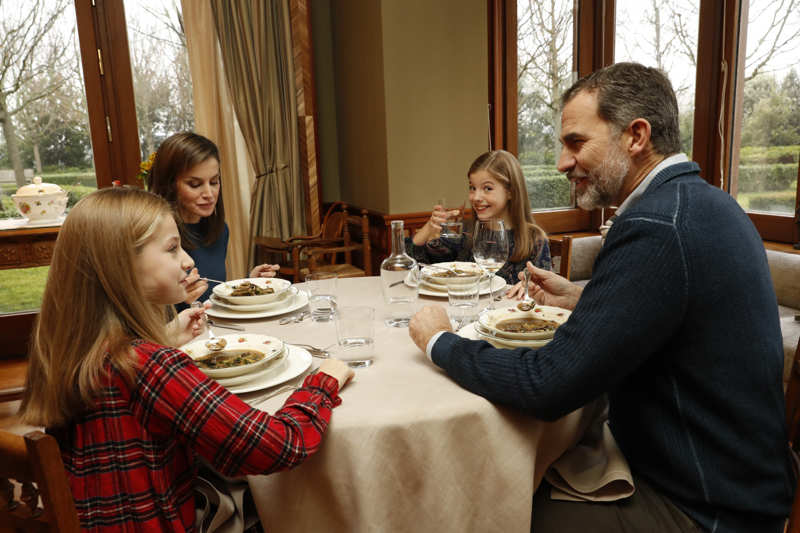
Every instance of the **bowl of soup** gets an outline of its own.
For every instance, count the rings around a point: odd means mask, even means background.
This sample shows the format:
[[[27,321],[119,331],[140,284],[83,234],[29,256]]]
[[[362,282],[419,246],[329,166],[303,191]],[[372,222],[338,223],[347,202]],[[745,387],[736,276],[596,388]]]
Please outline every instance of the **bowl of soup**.
[[[538,306],[534,309],[529,311],[521,311],[515,307],[505,309],[487,310],[480,314],[478,322],[485,329],[489,331],[496,337],[511,339],[527,340],[552,338],[557,328],[567,320],[570,314],[570,310],[549,306]]]
[[[271,336],[252,334],[237,334],[218,337],[226,341],[222,350],[211,351],[206,345],[207,339],[197,339],[179,348],[190,356],[199,369],[212,379],[229,378],[262,370],[284,354],[286,348],[284,343],[279,339]]]
[[[469,262],[443,262],[423,267],[421,274],[423,282],[435,289],[446,291],[448,286],[468,284],[473,283],[479,280],[482,274],[480,267],[477,264]]]
[[[292,284],[290,281],[278,278],[245,278],[231,281],[214,286],[212,291],[215,296],[232,305],[252,305],[269,303],[284,298]]]

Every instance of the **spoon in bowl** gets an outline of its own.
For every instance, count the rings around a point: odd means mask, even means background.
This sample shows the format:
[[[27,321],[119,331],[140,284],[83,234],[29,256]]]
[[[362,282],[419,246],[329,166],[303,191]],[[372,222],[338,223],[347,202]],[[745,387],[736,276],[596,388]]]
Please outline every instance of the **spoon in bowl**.
[[[524,273],[524,299],[516,305],[518,310],[527,312],[535,308],[536,302],[529,295],[529,289],[530,273],[527,268],[523,271]]]

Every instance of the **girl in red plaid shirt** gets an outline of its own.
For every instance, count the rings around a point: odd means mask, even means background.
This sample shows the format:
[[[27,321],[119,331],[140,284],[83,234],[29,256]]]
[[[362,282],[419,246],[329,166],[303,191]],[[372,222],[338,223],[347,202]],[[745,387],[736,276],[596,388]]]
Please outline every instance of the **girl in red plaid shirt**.
[[[203,310],[185,310],[167,325],[166,308],[186,298],[186,278],[194,263],[180,246],[180,237],[169,205],[160,197],[135,188],[109,188],[89,194],[73,208],[59,232],[38,323],[33,336],[25,394],[20,410],[24,423],[43,426],[58,437],[82,527],[89,531],[194,531],[193,486],[200,456],[225,476],[265,474],[294,467],[318,449],[333,408],[341,402],[338,392],[353,374],[341,361],[326,360],[273,416],[252,408],[202,373],[185,353],[171,347],[183,344],[199,333]]]

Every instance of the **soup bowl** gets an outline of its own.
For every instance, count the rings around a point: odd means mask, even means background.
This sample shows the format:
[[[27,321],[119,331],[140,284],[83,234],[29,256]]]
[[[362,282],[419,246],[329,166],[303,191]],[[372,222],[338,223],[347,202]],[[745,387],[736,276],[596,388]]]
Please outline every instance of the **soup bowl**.
[[[226,341],[224,350],[211,351],[206,345],[207,339],[197,339],[179,348],[190,356],[201,371],[211,378],[229,378],[265,369],[268,365],[275,364],[284,354],[286,347],[280,339],[271,336],[252,334],[237,334],[218,337]],[[243,354],[256,354],[251,357]]]
[[[215,296],[233,305],[252,305],[269,303],[287,296],[286,291],[293,285],[290,281],[278,278],[244,278],[226,282],[213,287],[212,291]],[[248,287],[255,290],[244,290]],[[237,294],[240,292],[244,294]]]

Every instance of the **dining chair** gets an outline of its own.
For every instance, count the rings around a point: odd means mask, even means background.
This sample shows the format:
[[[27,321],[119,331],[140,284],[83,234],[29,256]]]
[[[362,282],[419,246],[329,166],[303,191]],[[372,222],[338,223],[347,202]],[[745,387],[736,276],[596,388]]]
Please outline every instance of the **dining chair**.
[[[798,457],[800,457],[800,338],[795,353],[785,395],[785,412],[789,441],[795,460],[795,466],[798,467]],[[800,468],[796,468],[797,483],[794,498],[785,533],[800,533]]]
[[[305,236],[296,236],[283,240],[277,238],[260,236],[255,238],[256,263],[268,262],[267,254],[273,254],[280,266],[279,273],[291,278],[295,282],[299,282],[304,274],[313,271],[325,270],[338,273],[340,277],[351,277],[371,275],[371,247],[369,239],[369,224],[366,210],[362,210],[360,217],[352,216],[347,212],[347,204],[343,202],[334,202],[326,212],[319,232]],[[351,240],[350,225],[360,226],[361,236],[360,243]],[[359,268],[352,264],[352,256],[354,251],[361,251],[364,268]]]
[[[71,533],[80,531],[80,524],[56,439],[39,431],[33,431],[21,436],[0,430],[0,532],[56,532]]]
[[[559,266],[558,273],[563,277],[570,280],[572,237],[568,235],[551,235],[549,238],[549,245],[551,257],[552,259],[559,258]]]

